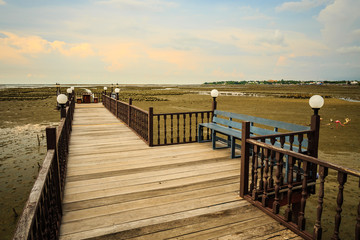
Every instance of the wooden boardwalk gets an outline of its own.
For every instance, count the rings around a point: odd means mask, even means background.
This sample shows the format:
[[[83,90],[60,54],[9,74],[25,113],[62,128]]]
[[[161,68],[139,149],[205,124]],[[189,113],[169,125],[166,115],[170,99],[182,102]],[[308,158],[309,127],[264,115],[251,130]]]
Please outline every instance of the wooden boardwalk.
[[[63,205],[63,216],[59,239],[225,239],[302,239],[238,196],[239,185],[240,159],[229,159],[230,153],[228,149],[213,151],[210,143],[194,143],[150,148],[133,132],[124,124],[117,119],[100,104],[81,104],[76,106],[70,145],[67,175]]]

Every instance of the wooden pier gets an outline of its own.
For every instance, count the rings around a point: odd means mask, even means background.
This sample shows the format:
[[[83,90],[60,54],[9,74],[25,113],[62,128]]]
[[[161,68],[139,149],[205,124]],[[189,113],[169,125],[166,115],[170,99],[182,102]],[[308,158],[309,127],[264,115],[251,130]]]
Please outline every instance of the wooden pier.
[[[213,110],[176,113],[155,113],[151,107],[147,111],[132,105],[132,100],[126,103],[102,94],[102,103],[84,104],[75,105],[75,95],[69,95],[68,107],[61,107],[61,119],[58,127],[46,127],[47,153],[18,223],[13,239],[152,239],[319,239],[352,239],[360,240],[360,202],[351,223],[354,228],[353,234],[341,229],[345,185],[349,176],[360,188],[360,172],[322,160],[317,158],[320,123],[320,117],[315,110],[311,118],[310,128],[287,123],[216,110],[216,102],[213,100]],[[331,187],[326,180],[329,174],[337,175],[338,190],[332,202],[335,203],[333,229],[329,231],[329,224],[322,225],[322,210],[330,205],[323,198]],[[209,126],[209,122],[216,130],[202,130],[197,126]],[[238,156],[241,145],[241,158],[231,159],[229,155]],[[258,123],[275,126],[274,131]],[[350,185],[345,191],[355,191],[356,187]],[[316,212],[306,211],[307,207],[316,208]],[[234,117],[245,121],[233,123]],[[219,129],[224,136],[216,136]],[[223,127],[217,126],[218,121]]]
[[[75,110],[70,141],[64,197],[62,203],[63,216],[60,231],[60,239],[228,239],[303,239],[295,234],[239,196],[240,159],[229,159],[229,149],[211,151],[211,143],[193,143],[154,147],[150,147],[129,128],[112,114],[101,104],[78,104]]]

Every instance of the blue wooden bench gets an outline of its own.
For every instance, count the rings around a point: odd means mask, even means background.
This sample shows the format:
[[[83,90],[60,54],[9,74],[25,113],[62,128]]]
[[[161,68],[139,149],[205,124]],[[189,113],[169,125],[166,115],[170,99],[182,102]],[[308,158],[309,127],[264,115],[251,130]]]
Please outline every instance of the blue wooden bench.
[[[241,139],[242,135],[242,122],[246,121],[250,122],[250,137],[254,136],[271,135],[283,132],[288,132],[305,131],[310,129],[310,127],[262,118],[240,114],[217,110],[216,109],[211,123],[200,123],[198,126],[198,142],[204,142],[203,137],[203,127],[211,129],[211,136],[213,149],[216,149],[216,142],[219,141],[225,143],[225,147],[231,148],[231,158],[240,157],[235,155],[235,149],[237,146],[235,143],[235,139]],[[292,146],[292,150],[298,152],[299,140],[295,136]],[[285,140],[284,148],[290,150],[289,138],[288,136]],[[308,144],[307,138],[301,141],[301,147],[307,148]],[[218,133],[227,136],[227,139],[217,136]],[[276,141],[273,145],[280,147],[280,142]],[[271,144],[269,139],[265,141]],[[217,148],[223,148],[222,146]]]

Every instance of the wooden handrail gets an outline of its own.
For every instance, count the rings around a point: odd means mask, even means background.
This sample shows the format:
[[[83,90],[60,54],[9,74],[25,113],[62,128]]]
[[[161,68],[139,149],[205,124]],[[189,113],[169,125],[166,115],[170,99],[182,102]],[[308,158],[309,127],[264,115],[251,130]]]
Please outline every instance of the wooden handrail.
[[[62,214],[62,208],[61,203],[64,191],[69,140],[72,127],[72,122],[75,105],[75,95],[73,95],[69,105],[66,109],[66,116],[60,120],[60,124],[57,128],[53,127],[46,128],[47,142],[47,153],[38,175],[17,225],[13,239],[58,239]]]
[[[184,114],[188,114],[203,113],[212,113],[212,111],[193,111],[189,112],[182,112],[166,113],[160,113],[154,114],[154,116],[158,116],[169,115],[176,115],[180,114],[180,115]]]
[[[250,180],[249,189],[247,185],[241,185],[245,190],[242,196],[247,200],[281,223],[282,224],[306,239],[322,239],[322,225],[321,221],[324,201],[325,185],[325,179],[328,175],[328,171],[332,170],[337,172],[338,191],[335,202],[336,208],[334,228],[332,239],[339,239],[342,208],[344,196],[343,191],[348,175],[355,177],[359,183],[360,188],[360,171],[348,168],[304,154],[285,149],[263,142],[253,139],[247,137],[245,147],[251,149],[252,152],[246,156],[251,156],[251,171],[247,165],[242,171],[245,176]],[[307,200],[310,195],[315,193],[315,185],[319,187],[317,199],[317,210],[315,214],[315,221],[313,233],[307,232],[305,228],[306,218],[305,213]],[[360,238],[360,205],[359,203],[356,220],[354,217],[355,240]],[[280,211],[281,206],[286,207],[285,211]],[[283,204],[279,203],[282,198]],[[272,181],[274,186],[270,187]],[[286,163],[287,167],[282,166]]]
[[[118,118],[122,120],[127,125],[150,146],[157,146],[184,143],[197,142],[197,124],[200,122],[207,122],[211,121],[212,115],[212,111],[199,111],[170,113],[153,113],[153,110],[147,111],[133,105],[131,99],[128,103],[111,98],[109,96],[103,95],[104,102],[104,106]],[[206,137],[207,140],[211,137],[208,131]]]
[[[298,153],[288,150],[277,147],[270,144],[265,143],[257,141],[251,138],[246,141],[247,142],[254,145],[255,145],[284,154],[285,155],[291,156],[295,158],[310,162],[318,165],[332,169],[338,171],[355,176],[360,178],[360,171],[348,168],[335,164],[310,156]]]
[[[312,130],[307,130],[303,131],[298,131],[286,133],[278,133],[267,135],[255,136],[251,136],[250,139],[257,140],[268,138],[274,138],[290,136],[295,136],[301,134],[306,134],[311,133],[314,131]]]
[[[45,182],[53,160],[55,155],[55,150],[48,150],[38,176],[34,184],[27,202],[26,203],[22,214],[18,222],[15,234],[13,239],[19,240],[28,239],[31,233],[32,229],[31,229],[34,223],[36,216],[36,212],[39,207],[40,200],[43,193]]]

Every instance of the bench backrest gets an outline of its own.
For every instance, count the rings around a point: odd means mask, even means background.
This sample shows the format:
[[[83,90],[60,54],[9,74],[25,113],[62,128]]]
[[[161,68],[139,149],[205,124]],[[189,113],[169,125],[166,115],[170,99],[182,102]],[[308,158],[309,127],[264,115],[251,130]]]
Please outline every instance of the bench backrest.
[[[234,113],[216,110],[214,112],[213,122],[227,126],[231,128],[239,129],[241,130],[243,121],[249,121],[251,124],[250,131],[251,135],[270,135],[278,133],[280,129],[293,132],[294,131],[305,131],[310,129],[310,127],[293,124],[274,120],[257,117]],[[255,126],[253,124],[258,124],[270,127],[272,127],[274,130],[267,129],[263,127]],[[307,139],[303,139],[302,146],[307,147],[308,143]],[[293,143],[296,145],[300,144],[296,136]],[[290,138],[286,138],[286,142],[288,142]]]
[[[268,119],[240,114],[228,112],[217,110],[216,111],[215,109],[213,122],[219,121],[219,119],[218,115],[226,117],[230,119],[236,119],[242,121],[248,121],[252,123],[255,123],[273,127],[275,128],[287,130],[292,131],[305,131],[310,129],[310,127],[306,126],[299,125]],[[236,126],[236,121],[235,124]]]

